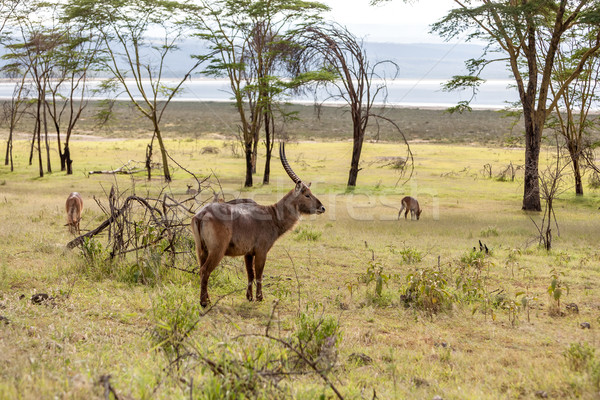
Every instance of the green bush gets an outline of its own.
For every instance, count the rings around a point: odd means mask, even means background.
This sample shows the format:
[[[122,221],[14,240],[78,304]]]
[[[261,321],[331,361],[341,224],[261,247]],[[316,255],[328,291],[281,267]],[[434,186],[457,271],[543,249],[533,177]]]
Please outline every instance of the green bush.
[[[430,314],[435,314],[443,310],[450,310],[456,297],[448,289],[448,278],[443,271],[430,268],[421,268],[408,275],[406,279],[406,286],[402,289],[403,293],[401,297],[406,306],[411,306]]]
[[[411,247],[405,247],[404,249],[400,250],[399,249],[399,253],[402,257],[403,262],[408,264],[412,264],[419,263],[422,259],[422,255],[420,251],[415,248]]]
[[[182,290],[172,286],[164,289],[158,296],[153,299],[152,310],[152,318],[155,326],[150,330],[151,340],[155,349],[160,349],[164,354],[170,363],[174,361],[180,363],[189,336],[196,326],[200,315],[200,306],[198,301],[186,299],[185,293],[193,292],[186,287]]]
[[[337,357],[337,347],[341,339],[341,335],[338,320],[331,316],[315,315],[316,312],[308,313],[300,313],[297,323],[297,327],[294,333],[292,342],[295,348],[301,350],[303,356],[309,361],[317,364],[320,369],[328,370],[333,366]]]

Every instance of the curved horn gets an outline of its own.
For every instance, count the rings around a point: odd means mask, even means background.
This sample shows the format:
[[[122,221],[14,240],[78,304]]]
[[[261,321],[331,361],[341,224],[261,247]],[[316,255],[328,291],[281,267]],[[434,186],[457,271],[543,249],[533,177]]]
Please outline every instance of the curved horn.
[[[296,184],[300,182],[301,182],[301,180],[294,172],[290,166],[285,155],[285,144],[284,142],[280,142],[279,153],[282,165],[289,176]]]

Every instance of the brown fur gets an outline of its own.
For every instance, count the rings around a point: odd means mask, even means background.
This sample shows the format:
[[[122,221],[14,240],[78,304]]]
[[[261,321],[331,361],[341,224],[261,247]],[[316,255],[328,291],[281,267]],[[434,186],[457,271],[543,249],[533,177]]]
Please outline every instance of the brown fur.
[[[203,207],[192,219],[191,226],[194,237],[201,278],[201,304],[204,308],[209,302],[207,287],[209,276],[224,256],[244,256],[248,278],[247,299],[253,301],[252,284],[256,279],[256,298],[259,302],[263,299],[262,290],[262,276],[267,254],[277,239],[295,225],[302,214],[322,214],[325,210],[322,204],[312,193],[308,186],[299,180],[295,187],[278,202],[272,205],[265,206],[248,199],[238,199],[224,203],[214,202]]]
[[[67,224],[65,225],[69,226],[69,231],[74,234],[76,233],[79,234],[80,232],[79,224],[81,219],[81,215],[83,210],[83,202],[82,198],[80,194],[76,192],[72,192],[68,197],[66,201]]]
[[[409,196],[405,196],[401,202],[402,206],[398,214],[398,220],[400,218],[402,211],[406,209],[405,214],[405,220],[409,211],[411,212],[411,220],[413,220],[416,215],[416,220],[419,220],[422,212],[419,205],[418,201],[414,198]]]

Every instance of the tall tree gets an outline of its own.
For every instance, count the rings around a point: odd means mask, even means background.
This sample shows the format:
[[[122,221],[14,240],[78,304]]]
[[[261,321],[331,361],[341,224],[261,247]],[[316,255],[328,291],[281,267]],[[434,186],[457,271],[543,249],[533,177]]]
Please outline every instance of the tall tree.
[[[70,140],[76,125],[88,104],[88,98],[92,92],[87,84],[93,69],[99,60],[98,55],[100,48],[100,37],[95,35],[93,31],[83,31],[66,22],[62,26],[62,40],[60,45],[53,54],[53,66],[50,72],[50,79],[48,83],[48,94],[46,101],[49,115],[56,131],[58,150],[61,166],[61,171],[66,171],[68,176],[73,173],[73,164]],[[64,140],[64,149],[61,142],[63,132],[65,133]]]
[[[294,44],[294,40],[298,32],[319,19],[319,13],[329,9],[321,3],[296,0],[202,0],[198,7],[190,8],[190,22],[198,32],[197,36],[206,42],[210,50],[207,55],[200,55],[199,59],[209,62],[204,72],[210,75],[228,78],[235,107],[240,117],[239,133],[244,148],[246,164],[245,187],[253,186],[252,170],[256,163],[254,151],[258,144],[261,128],[265,127],[267,154],[267,160],[263,182],[268,184],[270,169],[270,157],[273,145],[274,103],[283,90],[301,84],[303,78],[297,78],[290,82],[286,82],[281,75],[283,68],[278,69],[278,64],[284,61]]]
[[[88,29],[97,29],[102,38],[104,54],[103,66],[124,91],[139,112],[150,121],[153,131],[152,143],[155,137],[158,142],[161,155],[165,181],[171,181],[171,175],[168,165],[168,157],[160,126],[165,110],[175,96],[179,93],[184,82],[198,66],[199,62],[191,66],[183,76],[170,85],[165,79],[165,62],[168,56],[178,49],[178,44],[185,34],[185,27],[180,23],[183,18],[179,3],[171,1],[153,0],[71,0],[66,9],[66,17],[73,22],[78,22]],[[151,158],[151,152],[146,158]]]
[[[357,181],[361,154],[366,132],[371,118],[380,117],[374,111],[374,106],[380,102],[385,103],[387,96],[386,71],[391,71],[394,79],[398,73],[398,68],[396,64],[388,60],[372,63],[368,57],[362,41],[352,34],[348,29],[334,23],[310,28],[305,31],[302,50],[303,56],[308,63],[318,63],[322,68],[331,72],[336,79],[327,84],[328,98],[344,102],[348,108],[353,128],[353,147],[347,187],[355,187]]]
[[[455,77],[448,83],[447,88],[459,88],[470,87],[476,89],[482,81],[480,74],[486,66],[495,61],[505,62],[514,80],[519,93],[525,128],[525,172],[522,210],[541,211],[539,184],[539,157],[543,130],[547,119],[570,83],[580,75],[588,59],[600,50],[600,6],[597,1],[583,0],[453,0],[456,6],[443,18],[432,26],[433,30],[448,40],[454,38],[487,42],[486,50],[480,58],[467,60],[469,75]],[[556,91],[551,91],[553,68],[562,37],[569,32],[587,27],[592,33],[593,40],[588,50],[579,54],[576,66]],[[469,109],[469,103],[459,104],[458,110]],[[539,47],[541,37],[546,39],[547,46]],[[372,0],[373,4],[389,0]]]
[[[582,73],[569,84],[562,94],[549,121],[549,126],[554,127],[564,140],[565,147],[570,157],[574,176],[576,195],[580,196],[584,194],[582,178],[584,169],[589,166],[593,167],[593,153],[592,132],[597,131],[600,122],[600,118],[596,115],[590,115],[590,109],[600,105],[600,96],[597,91],[600,80],[600,53],[589,58],[583,67]],[[566,35],[560,45],[555,64],[551,90],[554,97],[579,63],[579,55],[588,50],[595,40],[588,30],[576,30]],[[542,39],[539,45],[546,46],[546,42]]]

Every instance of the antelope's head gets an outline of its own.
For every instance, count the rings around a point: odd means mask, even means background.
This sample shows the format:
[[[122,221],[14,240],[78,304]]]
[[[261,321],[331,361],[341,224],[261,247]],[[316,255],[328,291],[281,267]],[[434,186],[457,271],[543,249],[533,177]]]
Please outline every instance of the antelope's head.
[[[419,208],[416,213],[416,219],[419,220],[420,218],[421,212],[422,214],[422,209]]]
[[[290,177],[296,184],[296,186],[293,191],[294,202],[300,212],[304,214],[321,214],[325,212],[325,208],[319,199],[315,197],[310,189],[310,183],[306,184],[295,174],[289,164],[285,155],[285,147],[284,143],[280,143],[279,153],[282,164],[285,170]]]

